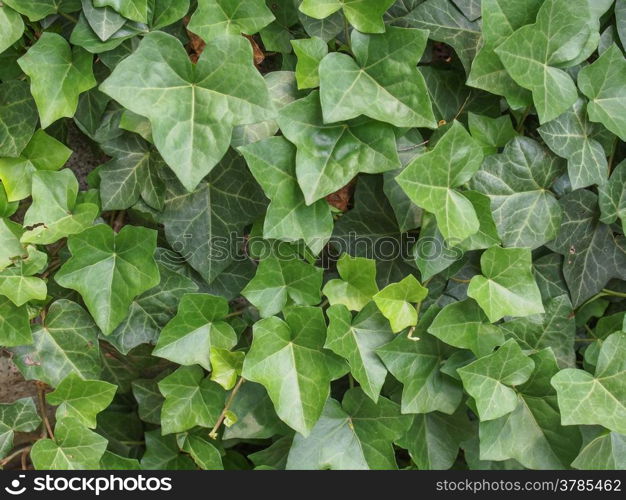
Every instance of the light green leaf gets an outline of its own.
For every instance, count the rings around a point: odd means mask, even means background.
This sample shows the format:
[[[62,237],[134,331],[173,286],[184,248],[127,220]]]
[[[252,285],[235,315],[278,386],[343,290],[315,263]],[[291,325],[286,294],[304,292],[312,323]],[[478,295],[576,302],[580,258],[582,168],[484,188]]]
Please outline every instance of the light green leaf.
[[[296,172],[300,188],[308,205],[338,190],[348,184],[359,172],[378,173],[395,169],[400,166],[395,144],[394,127],[362,118],[348,122],[326,124],[319,102],[319,93],[315,90],[307,97],[294,102],[285,107],[281,110],[277,121],[285,137],[297,146]]]
[[[80,293],[88,309],[103,332],[108,335],[117,327],[128,314],[128,309],[135,297],[159,283],[159,273],[154,257],[156,246],[156,231],[141,227],[126,226],[116,235],[108,225],[100,224],[69,238],[68,245],[72,256],[56,274],[55,279],[63,287],[73,289]]]
[[[42,128],[46,128],[60,118],[71,117],[75,114],[78,104],[78,98],[80,94],[96,86],[96,81],[93,74],[92,63],[92,56],[79,47],[71,48],[68,42],[60,35],[46,31],[39,39],[18,62],[22,70],[31,78],[31,91],[37,105],[41,122]]]
[[[377,349],[377,353],[387,368],[403,385],[401,405],[403,413],[427,413],[438,411],[448,414],[453,414],[460,404],[463,394],[462,389],[457,381],[441,372],[440,367],[444,360],[448,358],[453,350],[426,332],[438,310],[434,308],[423,315],[411,340],[405,333],[400,334],[391,342]]]
[[[626,333],[619,332],[611,335],[602,343],[596,366],[595,376],[583,370],[573,368],[562,370],[553,377],[551,382],[557,392],[562,421],[563,425],[601,425],[614,432],[626,434],[626,368],[624,364],[626,357]]]
[[[33,342],[29,321],[27,306],[17,306],[10,300],[6,297],[0,295],[0,345],[7,347],[11,347],[30,344]]]
[[[21,306],[31,300],[45,300],[47,293],[47,287],[45,282],[41,279],[33,275],[43,272],[47,265],[47,254],[38,250],[33,246],[26,247],[26,255],[22,255],[10,266],[0,272],[0,295],[7,296],[17,307]]]
[[[54,432],[55,436],[54,440],[50,439],[39,440],[33,445],[30,456],[36,470],[99,470],[100,460],[107,447],[107,439],[91,431],[78,420],[71,417],[67,417],[57,422]]]
[[[0,53],[4,52],[8,48],[21,38],[24,31],[24,24],[22,18],[16,11],[5,5],[1,5],[0,8],[0,26],[2,30],[0,33]]]
[[[205,376],[202,367],[195,366],[182,366],[170,375],[161,380],[158,384],[159,389],[165,398],[161,413],[161,421],[162,431],[164,435],[178,432],[182,432],[197,426],[209,428],[215,424],[224,405],[225,394],[222,388]]]
[[[272,137],[240,148],[253,175],[271,201],[264,218],[263,236],[267,239],[275,239],[290,242],[304,241],[314,254],[318,254],[329,240],[334,228],[329,205],[325,200],[320,200],[308,206],[296,178],[296,148],[282,137]]]
[[[80,0],[3,0],[3,3],[29,18],[31,22],[39,21],[47,16],[61,12],[66,13],[73,12],[79,10],[81,6]]]
[[[329,399],[319,420],[309,436],[296,435],[288,456],[286,469],[327,469],[344,470],[367,469],[397,469],[392,442],[402,436],[409,426],[411,418],[401,415],[399,406],[386,398],[380,398],[377,403],[372,402],[360,389],[356,388],[346,392],[341,406],[335,399]]]
[[[514,316],[521,317],[544,312],[540,292],[532,272],[531,250],[525,248],[515,249],[506,249],[498,247],[492,247],[484,252],[481,258],[482,275],[476,275],[471,279],[467,293],[472,298],[479,304],[491,322],[495,322],[505,316]]]
[[[398,127],[419,127],[436,128],[430,101],[424,80],[416,66],[426,45],[428,32],[423,30],[389,27],[383,35],[368,35],[353,31],[351,37],[351,45],[356,61],[346,54],[336,53],[328,54],[320,64],[320,94],[324,120],[328,123],[352,119],[360,115],[365,115],[376,120],[384,121]]]
[[[388,322],[377,309],[374,304],[370,303],[354,318],[345,306],[339,304],[330,307],[327,311],[330,323],[328,329],[325,347],[347,360],[350,366],[352,376],[356,379],[362,389],[374,402],[378,401],[379,395],[387,374],[387,370],[376,354],[376,349],[394,339]]]
[[[483,157],[482,148],[467,132],[459,122],[455,121],[429,153],[419,156],[409,164],[396,180],[415,204],[436,215],[438,227],[445,239],[460,242],[478,231],[480,226],[477,216],[471,202],[456,189],[467,183],[480,167]]]
[[[237,337],[234,330],[224,319],[228,314],[229,308],[227,300],[221,297],[205,294],[188,294],[182,297],[176,316],[164,327],[159,336],[153,355],[161,357],[185,366],[199,364],[207,370],[211,370],[210,356],[213,348],[231,349],[237,342]]]
[[[0,179],[5,189],[9,201],[17,201],[28,197],[31,193],[33,173],[39,170],[55,171],[60,169],[67,161],[73,152],[63,144],[41,130],[37,130],[19,156],[12,158],[0,158]]]
[[[56,415],[57,421],[69,417],[76,419],[83,425],[92,429],[96,427],[96,415],[108,407],[112,401],[117,389],[115,385],[99,380],[84,380],[74,372],[70,372],[61,382],[54,391],[46,395],[46,399],[49,404],[57,406]]]
[[[487,318],[476,302],[470,299],[459,302],[455,302],[444,307],[434,320],[429,328],[428,332],[449,345],[464,349],[469,349],[478,357],[490,354],[494,348],[504,343],[504,336],[498,327],[489,323]]]
[[[536,248],[553,239],[557,234],[561,220],[561,211],[557,199],[549,190],[554,181],[564,170],[564,162],[551,154],[542,146],[532,139],[524,137],[515,137],[506,147],[503,153],[486,158],[481,168],[473,177],[470,184],[472,188],[488,196],[491,201],[491,207],[495,223],[504,246]]]
[[[376,260],[357,257],[352,257],[348,254],[343,254],[337,262],[337,270],[341,278],[330,280],[324,287],[322,291],[329,301],[330,305],[343,304],[351,311],[360,311],[371,301],[373,296],[378,292],[378,287],[376,281]]]
[[[615,432],[601,431],[596,437],[588,442],[581,450],[579,454],[572,463],[572,467],[582,470],[626,470],[626,436]]]
[[[273,21],[274,16],[263,0],[199,0],[197,9],[193,15],[188,25],[188,29],[201,37],[206,42],[225,34],[238,35],[242,33],[253,35]]]
[[[142,23],[146,23],[148,20],[148,16],[149,4],[148,0],[92,0],[95,7],[110,7],[121,14],[125,18]]]
[[[261,384],[266,388],[278,415],[284,422],[304,436],[308,436],[321,414],[330,391],[331,372],[330,374],[329,355],[322,349],[326,338],[326,325],[321,309],[312,307],[293,307],[284,311],[285,321],[275,317],[263,319],[254,325],[252,346],[245,359],[242,374],[244,378]]]
[[[373,300],[378,308],[389,321],[393,332],[397,333],[408,327],[417,325],[418,315],[416,305],[426,298],[428,294],[428,289],[422,286],[413,275],[409,275],[399,282],[390,284],[373,296]]]
[[[23,231],[21,225],[8,219],[2,218],[0,221],[0,270],[4,269],[13,263],[16,259],[23,258],[27,253],[20,241]]]
[[[297,57],[296,73],[295,73],[299,89],[313,88],[318,87],[320,83],[319,74],[319,65],[321,61],[328,53],[328,47],[325,41],[317,37],[314,37],[309,39],[291,40],[291,44]]]
[[[288,256],[283,259],[273,256],[269,256],[261,261],[257,269],[255,276],[241,292],[259,311],[262,317],[268,317],[279,313],[289,302],[301,305],[314,305],[319,303],[321,299],[320,289],[322,284],[323,270],[300,260],[293,256]]]
[[[581,90],[589,99],[587,110],[590,121],[602,123],[609,130],[619,136],[622,140],[626,142],[626,120],[623,116],[626,112],[626,87],[624,83],[626,76],[626,59],[620,49],[614,44],[607,50],[591,65],[582,69],[578,76],[578,84]]]
[[[200,431],[196,433],[190,433],[178,434],[176,438],[179,446],[182,451],[190,455],[201,470],[222,470],[224,469],[220,452]]]
[[[480,421],[494,420],[513,411],[517,405],[517,396],[515,391],[510,387],[522,384],[528,380],[535,367],[534,361],[522,353],[520,346],[513,340],[509,340],[493,353],[482,357],[471,363],[457,370],[465,389],[475,400]]]
[[[318,19],[324,19],[342,9],[347,21],[359,31],[363,33],[381,33],[385,32],[385,26],[382,17],[385,12],[394,2],[394,0],[303,0],[299,7],[301,12],[308,16]]]
[[[88,313],[77,304],[61,298],[50,305],[43,324],[35,326],[33,330],[34,343],[12,349],[15,355],[14,361],[26,379],[42,381],[54,387],[59,385],[64,378],[71,373],[75,373],[85,379],[93,380],[99,378],[102,371],[98,340],[98,330]]]
[[[619,218],[622,223],[622,227],[626,229],[626,161],[623,161],[615,167],[608,182],[602,184],[599,188],[599,204],[601,212],[600,221],[606,224],[612,224]]]
[[[210,360],[212,369],[211,374],[211,380],[219,384],[226,390],[232,389],[235,385],[239,376],[241,375],[245,353],[240,351],[231,352],[229,350],[217,347],[212,347],[210,355]]]
[[[164,159],[175,172],[183,185],[191,192],[222,158],[227,151],[234,126],[262,121],[271,117],[273,107],[265,81],[253,66],[251,44],[241,36],[227,36],[210,40],[196,65],[191,64],[180,41],[162,32],[153,32],[144,38],[135,52],[118,64],[112,74],[101,86],[101,90],[131,111],[148,118],[151,122],[155,144]]]
[[[41,420],[38,414],[38,410],[33,398],[28,397],[19,399],[11,403],[5,404],[0,404],[0,457],[4,457],[10,452],[13,447],[15,432],[34,432],[40,424]]]

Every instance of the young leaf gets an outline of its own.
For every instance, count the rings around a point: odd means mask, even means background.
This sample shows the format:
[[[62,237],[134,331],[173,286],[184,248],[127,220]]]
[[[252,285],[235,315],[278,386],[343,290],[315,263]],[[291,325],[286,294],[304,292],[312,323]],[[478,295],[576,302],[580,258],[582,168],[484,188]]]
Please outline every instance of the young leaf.
[[[18,307],[23,305],[32,300],[45,300],[47,293],[47,287],[45,282],[40,278],[33,275],[43,272],[47,265],[47,255],[43,252],[38,251],[33,245],[26,248],[26,255],[22,255],[10,266],[0,272],[0,295],[6,296]]]
[[[126,226],[116,235],[108,225],[100,224],[69,238],[68,245],[72,256],[56,274],[55,279],[63,287],[74,289],[80,293],[96,323],[105,334],[110,334],[128,314],[128,309],[135,297],[159,283],[159,273],[154,257],[156,246],[156,231],[140,227]]]
[[[324,40],[315,37],[309,39],[295,40],[291,40],[291,44],[297,57],[297,61],[295,74],[299,90],[318,87],[320,83],[319,74],[319,65],[321,61],[328,53],[328,47]]]
[[[424,300],[428,294],[428,289],[422,286],[413,275],[409,275],[398,283],[392,283],[373,296],[373,300],[378,308],[389,321],[393,332],[397,333],[410,326],[414,326],[417,324],[418,314],[416,306]]]
[[[381,33],[385,32],[385,26],[383,22],[382,17],[386,10],[394,3],[393,0],[303,0],[299,8],[301,12],[308,16],[318,19],[323,19],[342,9],[343,13],[350,24],[359,31],[363,33]]]
[[[242,33],[253,35],[273,21],[274,16],[263,0],[199,0],[197,9],[191,18],[187,27],[207,42],[224,34],[238,35]]]
[[[251,46],[243,37],[229,36],[210,40],[196,66],[190,62],[181,43],[175,38],[162,32],[153,32],[144,38],[135,52],[119,64],[100,89],[131,111],[148,118],[151,123],[156,147],[187,190],[192,191],[223,157],[227,150],[234,126],[262,121],[271,116],[273,106],[264,80],[252,65]],[[219,109],[229,110],[223,113]]]
[[[337,262],[337,269],[341,279],[334,279],[329,281],[324,287],[322,291],[329,301],[330,305],[342,304],[352,311],[360,311],[371,301],[373,296],[378,292],[378,287],[376,281],[376,263],[374,260],[357,257],[352,257],[348,254],[343,254]]]

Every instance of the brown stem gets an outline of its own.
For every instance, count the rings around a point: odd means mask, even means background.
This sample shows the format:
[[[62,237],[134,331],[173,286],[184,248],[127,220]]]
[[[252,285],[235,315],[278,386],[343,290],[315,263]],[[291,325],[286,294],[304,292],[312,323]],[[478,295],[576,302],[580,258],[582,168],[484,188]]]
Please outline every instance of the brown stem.
[[[36,382],[37,392],[40,408],[42,418],[44,425],[43,429],[51,439],[54,439],[54,434],[48,418],[47,411],[47,406],[45,398],[45,385],[40,381]]]
[[[226,414],[228,411],[237,393],[245,381],[246,380],[241,376],[237,383],[233,389],[216,423],[213,428],[209,434],[210,439],[217,439],[217,432],[225,418]]]
[[[31,447],[32,446],[27,446],[25,447],[20,449],[12,453],[0,461],[0,467],[4,467],[6,465],[19,455],[30,451]]]
[[[23,449],[21,457],[21,464],[22,470],[27,470],[28,466],[27,459],[30,452],[30,447],[28,447]]]

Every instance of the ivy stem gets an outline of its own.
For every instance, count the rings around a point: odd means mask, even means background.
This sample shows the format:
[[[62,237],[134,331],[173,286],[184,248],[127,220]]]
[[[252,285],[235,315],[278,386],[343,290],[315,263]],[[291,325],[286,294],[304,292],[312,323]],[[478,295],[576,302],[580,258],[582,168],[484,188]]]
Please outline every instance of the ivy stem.
[[[521,117],[516,130],[519,133],[523,133],[525,121],[529,115],[532,108],[532,106],[528,106],[524,111]]]
[[[28,446],[21,448],[12,453],[0,461],[0,467],[3,467],[9,463],[15,458],[20,455],[28,452],[31,450],[31,446]]]
[[[240,310],[235,311],[231,313],[230,313],[223,318],[226,319],[234,317],[239,316],[245,313],[246,309],[242,309]]]
[[[37,383],[36,381],[38,400],[39,402],[41,415],[44,425],[43,429],[48,436],[49,437],[54,440],[54,434],[52,430],[51,425],[48,418],[47,411],[47,406],[45,398],[44,388],[44,384],[38,381]]]
[[[61,12],[57,13],[62,17],[76,24],[78,23],[78,19],[68,14]]]
[[[626,293],[622,292],[615,291],[607,289],[603,289],[602,292],[605,296],[611,296],[623,298],[626,298]]]
[[[344,15],[344,36],[346,40],[346,45],[350,51],[351,52],[352,51],[350,35],[349,30],[349,24],[347,19]]]
[[[608,173],[611,174],[613,164],[616,152],[617,152],[617,148],[618,140],[616,136],[613,141],[613,143],[610,156],[608,162]]]
[[[226,414],[230,408],[235,397],[241,387],[245,381],[244,377],[240,377],[237,383],[234,387],[224,407],[224,408],[219,416],[217,421],[212,430],[210,431],[209,436],[212,439],[217,439],[217,432],[225,418]]]

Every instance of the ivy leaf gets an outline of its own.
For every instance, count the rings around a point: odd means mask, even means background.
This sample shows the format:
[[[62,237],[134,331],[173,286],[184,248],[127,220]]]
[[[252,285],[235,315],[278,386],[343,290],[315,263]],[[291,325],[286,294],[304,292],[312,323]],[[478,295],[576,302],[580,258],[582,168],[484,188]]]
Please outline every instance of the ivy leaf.
[[[499,148],[503,147],[517,136],[517,133],[513,127],[510,115],[493,118],[470,112],[468,114],[468,125],[470,133],[474,139],[481,143],[485,157],[486,156],[497,153]]]
[[[81,232],[92,224],[99,212],[99,207],[92,203],[77,203],[79,185],[73,172],[69,170],[63,170],[59,172],[49,171],[37,171],[33,173],[32,182],[32,203],[24,217],[24,225],[32,228],[24,233],[21,238],[21,242],[45,245],[53,243],[64,237]]]
[[[520,317],[543,313],[544,309],[539,289],[532,273],[532,262],[530,250],[525,248],[520,249],[493,247],[484,252],[481,258],[481,267],[483,274],[474,276],[471,280],[467,292],[468,296],[476,300],[491,322],[495,322],[505,316],[515,316]]]
[[[626,76],[626,59],[619,48],[614,44],[607,50],[592,64],[581,70],[578,76],[578,84],[583,94],[589,98],[587,109],[590,121],[602,123],[609,130],[619,136],[622,140],[626,142],[626,120],[623,116],[626,112],[626,91],[623,83]]]
[[[284,321],[276,317],[263,319],[254,324],[252,345],[245,359],[242,376],[246,379],[262,384],[267,390],[279,417],[289,426],[304,436],[308,436],[321,414],[329,394],[331,376],[327,353],[322,349],[326,338],[326,326],[321,308],[295,306],[284,311]]]
[[[30,327],[27,306],[16,306],[11,300],[4,296],[0,296],[0,346],[10,347],[31,344],[33,340]]]
[[[600,221],[606,224],[612,224],[619,218],[622,223],[622,227],[626,229],[626,160],[616,166],[609,180],[599,187],[599,204],[601,211]]]
[[[183,433],[176,436],[177,441],[179,446],[182,451],[190,455],[201,470],[222,470],[224,469],[220,452],[205,436],[198,432],[196,433]]]
[[[469,349],[478,357],[490,354],[494,348],[504,343],[504,335],[498,327],[489,323],[488,319],[476,302],[470,299],[446,305],[437,316],[429,328],[428,332],[449,345],[463,349]]]
[[[330,305],[342,304],[352,311],[360,311],[371,301],[373,296],[378,292],[378,286],[376,282],[376,264],[375,260],[358,257],[352,257],[348,254],[343,254],[337,262],[337,269],[341,279],[334,279],[329,281],[324,287],[322,291],[329,301]]]
[[[582,448],[579,454],[572,463],[572,467],[581,470],[622,470],[626,469],[624,450],[626,446],[626,436],[614,432],[610,432],[602,430],[599,434]]]
[[[362,33],[385,33],[385,27],[382,17],[387,10],[394,2],[394,0],[303,0],[299,8],[301,12],[308,16],[318,19],[323,19],[342,9],[344,15],[349,23]]]
[[[420,57],[424,50],[429,33],[423,30],[388,27],[384,34],[368,35],[353,31],[351,35],[351,45],[356,61],[346,54],[334,53],[328,54],[322,61],[319,68],[320,84],[320,95],[324,122],[331,123],[350,119],[362,115],[400,127],[436,127],[430,101],[424,80],[416,67]]]
[[[308,206],[296,179],[296,149],[283,137],[272,137],[240,148],[253,175],[271,201],[264,218],[263,236],[267,239],[275,239],[291,242],[304,241],[314,254],[318,254],[327,243],[332,233],[333,225],[329,204],[324,200],[320,200]]]
[[[507,71],[516,83],[532,92],[535,106],[542,124],[555,119],[573,105],[578,97],[576,87],[570,76],[562,69],[574,66],[588,57],[595,49],[599,40],[598,27],[598,19],[589,3],[573,3],[566,0],[547,0],[539,9],[535,23],[520,27],[500,45],[495,50]]]
[[[39,440],[33,445],[30,456],[36,470],[99,470],[100,460],[107,447],[107,439],[91,431],[78,420],[71,417],[67,417],[57,422],[54,433],[55,439],[45,439]]]
[[[27,255],[21,256],[15,261],[13,265],[6,268],[0,272],[0,295],[6,296],[18,307],[23,305],[32,300],[45,300],[47,293],[47,287],[45,282],[41,279],[33,275],[43,272],[47,264],[47,254],[39,251],[33,246],[30,246],[26,249]]]
[[[536,141],[525,137],[517,137],[508,143],[501,155],[493,155],[485,159],[481,168],[472,179],[471,188],[489,196],[493,215],[500,238],[505,246],[524,247],[534,249],[553,239],[557,234],[561,220],[561,210],[555,196],[548,190],[554,181],[564,170],[564,162],[551,154]]]
[[[480,39],[480,23],[468,20],[449,0],[428,0],[419,4],[404,18],[409,26],[429,31],[429,37],[437,41],[445,43],[453,47],[457,55],[461,61],[467,73],[469,73],[471,63],[475,56]]]
[[[611,335],[602,343],[599,354],[594,376],[583,370],[571,368],[563,370],[554,375],[551,382],[557,392],[562,424],[567,425],[601,425],[614,432],[626,434],[626,398],[625,387],[626,370],[624,366],[624,360],[626,356],[626,333],[620,332]]]
[[[554,391],[549,384],[550,377],[559,370],[556,361],[550,349],[546,349],[531,356],[536,368],[529,381],[518,388],[517,405],[512,412],[493,420],[481,421],[479,426],[480,446],[480,459],[485,460],[503,460],[514,459],[525,467],[532,469],[564,469],[575,457],[580,447],[581,439],[578,428],[562,426]]]
[[[393,332],[397,333],[410,326],[414,326],[417,324],[418,314],[416,307],[428,294],[428,289],[422,286],[413,275],[409,275],[399,282],[390,284],[373,296],[373,300],[380,311],[389,321]]]
[[[376,403],[387,374],[387,370],[376,354],[376,349],[391,341],[393,337],[388,321],[381,315],[374,304],[370,302],[354,319],[346,307],[340,304],[331,307],[326,311],[330,322],[325,347],[347,360],[350,366],[351,373],[358,382],[363,392]]]
[[[37,110],[35,102],[30,94],[27,83],[17,80],[10,80],[0,84],[0,162],[7,161],[1,157],[18,157],[30,141],[37,125]]]
[[[241,293],[259,310],[261,317],[268,317],[279,313],[290,302],[300,305],[314,305],[319,303],[321,299],[320,289],[322,284],[323,270],[300,260],[293,256],[282,259],[275,256],[269,256],[261,261],[254,277]]]
[[[296,435],[290,449],[286,469],[326,469],[345,470],[368,469],[397,469],[392,443],[402,435],[409,426],[410,420],[408,416],[401,415],[399,406],[386,398],[380,398],[377,403],[372,402],[360,389],[354,388],[347,391],[341,405],[333,399],[329,399],[319,420],[308,436]]]
[[[396,443],[400,446],[407,449],[415,465],[421,470],[446,470],[451,468],[457,457],[461,443],[471,437],[473,429],[464,407],[451,416],[436,412],[414,415],[409,429]]]
[[[46,31],[39,39],[18,62],[21,68],[31,79],[31,91],[37,105],[41,122],[42,128],[46,128],[60,118],[71,117],[75,114],[78,104],[78,98],[80,94],[96,86],[96,81],[93,75],[92,62],[92,56],[81,48],[77,47],[71,48],[68,42],[60,35]]]
[[[159,272],[153,256],[156,248],[156,231],[141,227],[126,226],[116,235],[108,225],[100,224],[69,238],[68,245],[72,256],[55,275],[56,281],[63,287],[73,289],[80,293],[96,323],[105,334],[110,334],[128,314],[128,309],[135,297],[159,283]]]
[[[219,274],[228,268],[236,258],[244,228],[256,219],[265,207],[265,201],[261,190],[248,170],[242,157],[231,151],[226,156],[217,168],[193,192],[188,192],[174,179],[166,179],[168,190],[166,197],[164,212],[160,215],[160,221],[164,224],[166,237],[171,246],[209,283],[213,282]]]
[[[42,381],[53,386],[58,386],[65,377],[71,373],[75,373],[85,379],[98,379],[102,370],[100,358],[98,339],[98,330],[88,313],[76,303],[63,299],[51,303],[43,323],[33,328],[33,343],[12,349],[15,354],[14,361],[26,379]]]
[[[12,264],[16,259],[21,258],[26,255],[26,251],[20,241],[20,239],[23,233],[23,229],[19,224],[7,219],[2,218],[0,221],[0,235],[2,238],[0,245],[0,270],[4,269]]]
[[[31,397],[19,399],[11,403],[5,404],[0,404],[0,456],[4,457],[13,449],[14,438],[15,432],[31,432],[35,431],[41,422],[35,402]]]
[[[198,364],[207,370],[211,370],[210,358],[213,348],[230,349],[237,343],[237,337],[234,330],[224,319],[228,314],[229,308],[227,300],[221,297],[205,294],[188,294],[183,296],[176,315],[162,330],[152,354],[186,366]]]
[[[231,36],[210,40],[196,65],[190,62],[182,45],[177,39],[162,32],[154,32],[145,36],[136,51],[117,65],[110,77],[101,85],[100,89],[131,111],[148,118],[151,123],[155,145],[167,163],[174,171],[187,190],[192,191],[223,157],[229,147],[233,126],[264,121],[274,110],[265,81],[253,66],[250,43],[242,37]],[[223,113],[217,109],[229,110]]]
[[[534,361],[523,353],[519,345],[513,340],[509,340],[493,353],[482,357],[471,363],[457,370],[466,391],[475,399],[476,405],[481,422],[496,419],[513,411],[517,405],[517,397],[515,392],[510,386],[520,385],[528,380],[534,369],[535,365]]]
[[[56,415],[58,421],[69,417],[74,418],[83,425],[92,429],[96,427],[96,415],[108,407],[112,401],[117,389],[115,385],[99,380],[84,380],[74,372],[70,372],[61,382],[54,391],[46,395],[46,399],[49,404],[57,406]]]
[[[326,42],[319,37],[313,37],[308,39],[294,40],[290,42],[297,57],[297,61],[295,74],[299,90],[318,87],[320,83],[319,74],[319,65],[321,61],[328,53],[328,46]]]
[[[211,428],[215,423],[224,405],[224,392],[222,388],[205,376],[201,366],[181,366],[174,372],[163,379],[158,384],[159,389],[165,398],[161,413],[162,435],[182,432],[197,426]]]
[[[5,5],[1,5],[0,8],[0,26],[2,26],[2,33],[0,33],[0,54],[10,47],[21,38],[24,31],[24,24],[22,18],[16,11]]]
[[[8,0],[2,2],[18,12],[28,17],[30,21],[35,22],[40,20],[52,14],[73,12],[80,9],[80,0]]]
[[[482,0],[482,39],[483,43],[472,64],[467,84],[473,87],[479,88],[495,94],[504,96],[513,109],[524,108],[532,103],[532,97],[528,91],[517,84],[507,72],[495,50],[500,45],[518,29],[525,25],[533,23],[543,0],[524,0],[513,2],[505,0]]]
[[[211,380],[219,384],[226,390],[232,389],[236,384],[238,377],[241,375],[245,353],[240,351],[233,352],[219,347],[215,347],[211,350],[210,359],[212,369],[211,376]]]
[[[189,278],[167,266],[170,255],[157,250],[157,264],[159,269],[160,281],[158,285],[135,298],[130,305],[129,314],[115,330],[107,337],[107,341],[115,346],[120,352],[127,354],[132,349],[143,343],[155,344],[162,329],[175,315],[180,299],[184,294],[197,291],[198,286]]]
[[[296,172],[300,188],[308,205],[342,188],[360,171],[367,173],[378,173],[395,169],[400,166],[395,144],[395,134],[391,126],[362,118],[345,123],[329,124],[325,122],[318,98],[319,94],[315,91],[305,98],[296,101],[281,109],[278,118],[278,123],[285,137],[297,146]]]
[[[55,171],[60,169],[67,161],[73,152],[63,144],[47,134],[42,130],[37,130],[19,156],[12,158],[0,158],[0,177],[9,201],[18,201],[28,197],[31,193],[33,173],[39,170]]]
[[[479,168],[483,158],[482,148],[467,132],[459,122],[455,121],[430,152],[415,158],[395,179],[415,204],[435,215],[439,229],[446,240],[462,241],[478,231],[480,225],[471,202],[455,189],[468,182]]]
[[[146,23],[148,20],[148,11],[149,9],[148,0],[92,0],[94,7],[110,7],[121,14],[125,18],[142,23]]]
[[[106,450],[100,461],[100,470],[141,470],[141,467],[137,459],[132,459],[120,456]]]
[[[188,29],[202,38],[206,42],[225,34],[238,35],[242,33],[253,35],[276,19],[263,0],[199,0],[197,9],[193,15],[188,25]]]
[[[126,23],[126,19],[109,7],[98,8],[94,6],[92,0],[82,0],[82,12],[87,20],[91,28],[103,42],[107,41],[113,35]]]
[[[157,425],[160,425],[161,419],[161,412],[164,399],[158,388],[158,381],[154,379],[137,379],[132,381],[132,392],[133,396],[137,402],[137,412],[139,417],[145,422]]]
[[[403,384],[402,398],[401,403],[402,413],[427,413],[438,411],[448,414],[453,414],[460,404],[463,393],[459,383],[455,380],[441,372],[440,367],[442,363],[451,354],[452,350],[426,331],[438,310],[428,310],[418,324],[414,337],[419,337],[417,341],[408,337],[406,333],[401,333],[391,342],[377,349],[377,353],[391,374]]]
[[[621,240],[614,237],[610,227],[599,222],[598,196],[587,190],[578,190],[563,196],[560,200],[564,215],[560,230],[555,240],[548,247],[564,256],[563,272],[572,300],[573,305],[577,307],[602,289],[611,278],[625,278],[626,244]]]
[[[600,185],[604,184],[608,176],[608,164],[603,144],[610,142],[611,135],[601,126],[592,124],[587,117],[587,103],[582,99],[578,99],[573,107],[554,120],[545,124],[538,129],[541,136],[550,149],[560,156],[568,160],[568,172],[570,181],[574,190],[595,184]]]

